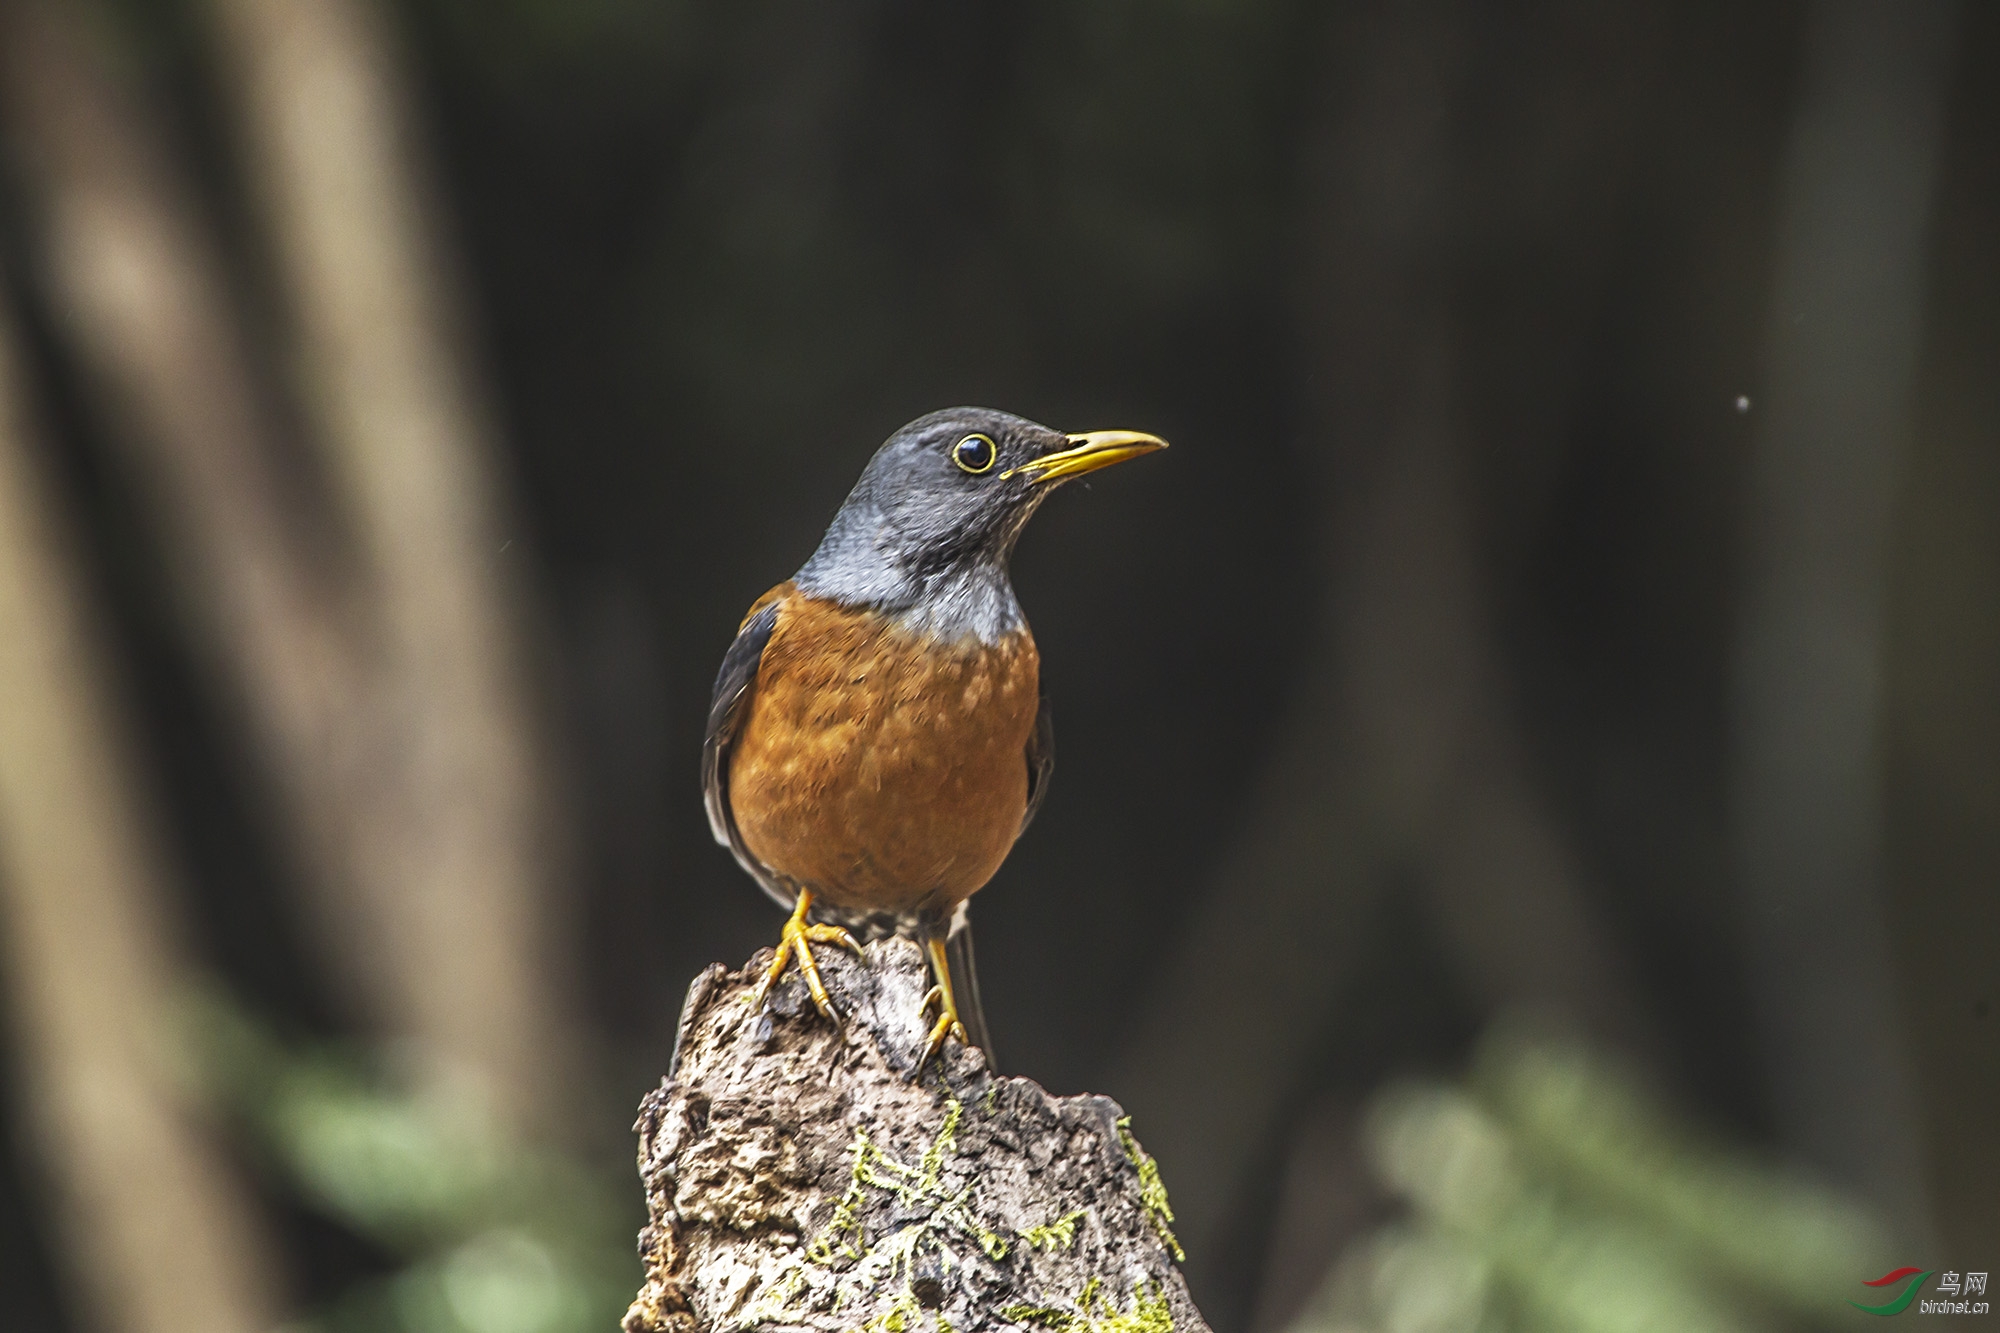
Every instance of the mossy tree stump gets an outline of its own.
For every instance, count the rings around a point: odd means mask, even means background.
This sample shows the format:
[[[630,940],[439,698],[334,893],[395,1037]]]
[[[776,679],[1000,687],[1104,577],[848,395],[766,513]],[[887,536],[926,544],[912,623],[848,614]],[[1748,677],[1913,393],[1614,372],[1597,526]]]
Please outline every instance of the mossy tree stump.
[[[912,1079],[926,1033],[917,1009],[930,983],[921,951],[907,940],[868,944],[864,961],[829,947],[816,951],[829,989],[846,1022],[839,1029],[813,1009],[795,973],[774,991],[767,1014],[748,1003],[769,951],[738,973],[713,965],[690,988],[669,1077],[643,1103],[637,1127],[650,1219],[639,1240],[648,1278],[623,1323],[627,1333],[688,1333],[761,1328],[876,1333],[957,1333],[1012,1328],[1081,1333],[1208,1333],[1182,1279],[1165,1190],[1117,1105],[1103,1096],[1052,1097],[1030,1080],[994,1076],[979,1051],[953,1043]]]

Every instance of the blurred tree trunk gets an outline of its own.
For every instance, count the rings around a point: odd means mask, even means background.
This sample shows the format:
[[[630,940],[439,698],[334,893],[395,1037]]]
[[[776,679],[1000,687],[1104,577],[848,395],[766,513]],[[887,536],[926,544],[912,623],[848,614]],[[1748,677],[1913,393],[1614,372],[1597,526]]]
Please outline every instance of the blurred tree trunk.
[[[1809,12],[1804,73],[1786,166],[1761,432],[1752,453],[1736,663],[1734,809],[1748,963],[1774,1110],[1788,1145],[1873,1201],[1911,1239],[1929,1233],[1913,1099],[1888,957],[1881,893],[1878,719],[1888,535],[1899,461],[1910,427],[1910,388],[1921,336],[1929,218],[1955,16],[1947,0],[1886,6],[1851,0],[1823,0]]]
[[[367,789],[372,835],[359,845],[362,880],[391,932],[406,1004],[444,1048],[486,1072],[510,1115],[527,1121],[559,1119],[579,1031],[570,1014],[571,929],[555,907],[561,848],[544,720],[534,705],[526,590],[505,559],[508,498],[494,426],[477,390],[455,305],[457,294],[395,49],[372,6],[352,0],[214,0],[208,5],[253,188],[274,240],[296,337],[297,377],[329,479],[367,574],[382,676],[373,701],[390,747],[380,761],[396,778]]]
[[[397,990],[380,974],[397,956],[376,937],[392,933],[389,922],[372,923],[353,886],[351,842],[368,836],[356,789],[373,780],[362,725],[369,683],[366,595],[307,469],[291,467],[255,373],[230,302],[227,275],[183,178],[123,67],[106,13],[87,5],[16,0],[5,9],[5,89],[15,155],[24,169],[42,288],[105,423],[114,458],[144,497],[193,631],[197,659],[223,688],[278,788],[273,814],[293,831],[301,877],[313,892],[315,938],[329,949],[356,1008],[400,1031],[417,1025],[392,1002]]]
[[[438,279],[403,200],[417,192],[392,131],[397,105],[383,56],[352,36],[307,36],[320,67],[244,75],[253,87],[293,81],[310,91],[311,125],[334,141],[280,145],[311,158],[333,203],[271,210],[302,327],[301,363],[317,425],[303,450],[283,436],[232,308],[226,273],[186,182],[104,43],[103,14],[81,7],[18,0],[9,7],[7,78],[17,135],[39,206],[46,282],[62,326],[111,415],[111,437],[151,500],[208,664],[236,699],[261,763],[276,781],[275,814],[290,831],[317,928],[351,1007],[390,1033],[416,1038],[440,1075],[471,1078],[510,1124],[554,1123],[570,1089],[565,942],[547,901],[554,870],[552,804],[523,662],[523,635],[498,548],[500,487],[433,291]],[[250,135],[261,180],[277,172],[268,135]],[[237,63],[297,59],[239,43],[228,46]],[[279,112],[257,105],[243,114],[260,128]]]
[[[255,1209],[194,1120],[170,1053],[175,1034],[166,1026],[187,970],[164,917],[168,898],[143,799],[121,740],[109,670],[95,641],[57,497],[43,478],[10,326],[0,317],[0,945],[30,1130],[51,1173],[69,1280],[89,1327],[126,1333],[263,1333],[276,1313],[271,1283],[280,1269],[264,1243]]]
[[[1589,139],[1525,132],[1484,176],[1468,171],[1454,137],[1469,114],[1475,15],[1448,2],[1370,7],[1327,23],[1304,151],[1297,307],[1308,432],[1300,439],[1323,517],[1313,584],[1324,589],[1311,648],[1248,822],[1175,962],[1161,973],[1155,1004],[1113,1087],[1146,1118],[1162,1158],[1175,1164],[1175,1193],[1199,1293],[1253,1256],[1218,1250],[1297,1093],[1300,1070],[1340,1019],[1333,1006],[1366,950],[1376,904],[1400,875],[1412,878],[1433,929],[1482,1010],[1527,1003],[1557,1009],[1615,1045],[1646,1045],[1649,1025],[1615,950],[1593,919],[1582,870],[1532,771],[1496,644],[1469,499],[1466,364],[1483,353],[1460,316],[1461,217],[1589,218],[1604,182]],[[1576,375],[1575,290],[1586,287],[1593,250],[1578,243],[1534,322],[1553,332],[1545,351],[1518,359],[1547,393],[1549,425],[1558,425]],[[1621,111],[1616,95],[1589,86],[1563,89],[1607,116]],[[1242,990],[1254,976],[1262,1023],[1241,1024]],[[1615,13],[1587,30],[1596,41],[1616,40]]]
[[[1968,6],[1936,221],[1928,284],[1933,294],[1924,355],[1911,399],[1914,431],[1901,483],[1891,553],[1883,711],[1889,936],[1897,942],[1907,1047],[1917,1080],[1934,1211],[1945,1256],[2000,1255],[2000,1135],[1993,1130],[2000,1099],[2000,969],[1994,958],[2000,931],[2000,647],[2000,317],[2000,270],[1993,238],[2000,235],[2000,82],[1979,73],[1978,53],[2000,50],[2000,9]]]

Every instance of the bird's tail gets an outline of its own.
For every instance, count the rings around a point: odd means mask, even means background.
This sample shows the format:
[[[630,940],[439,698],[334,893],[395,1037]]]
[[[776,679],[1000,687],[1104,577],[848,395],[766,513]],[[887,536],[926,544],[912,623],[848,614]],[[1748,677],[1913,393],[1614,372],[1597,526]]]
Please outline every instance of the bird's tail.
[[[984,1013],[975,961],[971,926],[961,913],[946,941],[946,957],[952,974],[954,995],[960,1019],[972,1041],[985,1053],[989,1068],[997,1072],[997,1058]]]

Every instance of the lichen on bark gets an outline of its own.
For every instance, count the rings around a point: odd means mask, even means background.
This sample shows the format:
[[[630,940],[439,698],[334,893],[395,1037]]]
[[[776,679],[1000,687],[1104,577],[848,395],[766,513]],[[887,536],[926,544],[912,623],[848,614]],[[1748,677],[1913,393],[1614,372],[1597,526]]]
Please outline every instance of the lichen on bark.
[[[844,1022],[837,1027],[814,1010],[795,976],[775,988],[765,1013],[748,1002],[768,952],[737,973],[713,966],[690,988],[669,1076],[643,1103],[637,1128],[650,1219],[639,1240],[647,1278],[625,1319],[626,1333],[703,1333],[764,1328],[877,1333],[966,1333],[1013,1328],[1075,1333],[1208,1333],[1180,1275],[1159,1167],[1139,1147],[1119,1106],[1102,1096],[1054,1098],[1028,1079],[995,1077],[980,1052],[953,1043],[916,1074],[926,1030],[918,1011],[929,981],[921,951],[907,940],[868,944],[862,960],[825,950],[819,963]]]

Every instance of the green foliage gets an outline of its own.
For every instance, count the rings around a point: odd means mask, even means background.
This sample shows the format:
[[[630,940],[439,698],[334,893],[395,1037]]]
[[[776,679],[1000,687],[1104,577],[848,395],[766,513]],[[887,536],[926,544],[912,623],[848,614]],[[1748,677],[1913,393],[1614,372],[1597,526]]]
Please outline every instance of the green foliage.
[[[1742,1153],[1704,1145],[1603,1059],[1571,1043],[1503,1028],[1484,1043],[1470,1086],[1404,1085],[1381,1094],[1371,1114],[1366,1141],[1377,1175],[1410,1206],[1409,1216],[1352,1247],[1294,1333],[1320,1330],[1479,1333],[1692,1333],[1741,1333],[1830,1322],[1844,1313],[1843,1296],[1893,1258],[1882,1235],[1856,1206]]]
[[[404,1090],[366,1058],[329,1049],[299,1050],[280,1042],[232,1002],[210,993],[189,1004],[195,1078],[248,1124],[276,1173],[311,1207],[401,1256],[407,1265],[387,1279],[362,1284],[298,1326],[330,1333],[573,1333],[615,1327],[640,1278],[630,1247],[635,1225],[612,1182],[569,1156],[512,1142],[473,1096]]]
[[[1487,1044],[1473,1084],[1510,1128],[1522,1150],[1559,1178],[1615,1209],[1628,1211],[1771,1300],[1802,1312],[1816,1311],[1882,1252],[1883,1240],[1858,1206],[1806,1181],[1771,1170],[1746,1153],[1707,1146],[1678,1131],[1665,1114],[1604,1064],[1580,1049],[1503,1032]]]

